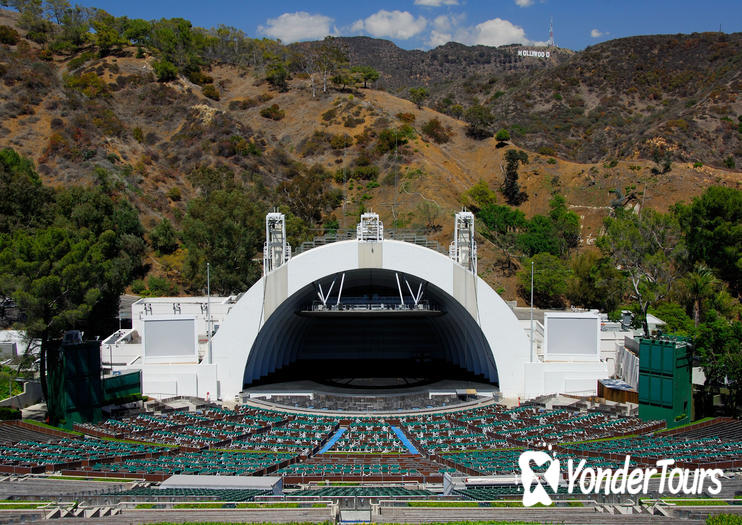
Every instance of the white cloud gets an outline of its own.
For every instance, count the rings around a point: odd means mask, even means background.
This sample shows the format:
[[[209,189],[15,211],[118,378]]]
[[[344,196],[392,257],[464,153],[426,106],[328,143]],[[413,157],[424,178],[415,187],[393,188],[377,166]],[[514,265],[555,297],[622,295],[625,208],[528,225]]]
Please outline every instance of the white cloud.
[[[515,0],[516,5],[518,5],[520,7],[528,7],[534,4],[534,0]]]
[[[432,23],[435,29],[439,31],[450,31],[452,26],[452,20],[448,16],[444,15],[440,15],[434,19]]]
[[[418,5],[432,7],[439,7],[443,5],[458,5],[458,0],[415,0],[413,4]]]
[[[351,30],[357,32],[364,31],[374,37],[385,37],[401,39],[408,39],[418,34],[424,30],[427,25],[427,19],[421,16],[416,19],[410,12],[395,10],[393,11],[381,10],[363,20],[358,20],[351,26]]]
[[[426,43],[430,48],[434,48],[445,44],[454,40],[454,39],[451,33],[440,32],[436,30],[432,30]]]
[[[593,38],[599,38],[603,36],[605,36],[611,33],[606,32],[602,32],[596,28],[591,30],[590,35]]]
[[[332,18],[319,14],[312,14],[303,12],[285,13],[276,18],[268,19],[265,26],[261,25],[258,27],[258,31],[270,37],[279,39],[285,43],[290,43],[302,40],[310,40],[321,39],[336,32],[330,28],[333,21]]]
[[[523,28],[513,24],[509,21],[498,18],[494,18],[481,23],[474,27],[473,44],[492,46],[498,46],[517,43],[536,45],[538,44],[527,39]]]

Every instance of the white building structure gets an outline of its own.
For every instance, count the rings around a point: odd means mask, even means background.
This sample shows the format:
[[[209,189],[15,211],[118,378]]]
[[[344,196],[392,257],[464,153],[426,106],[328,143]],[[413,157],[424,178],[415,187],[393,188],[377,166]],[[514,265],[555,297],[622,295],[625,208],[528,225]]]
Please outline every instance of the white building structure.
[[[212,352],[208,354],[207,297],[141,299],[132,305],[133,329],[117,332],[104,341],[101,352],[104,365],[111,363],[114,370],[142,369],[144,394],[159,397],[190,395],[233,400],[247,386],[276,377],[292,367],[312,379],[312,371],[341,366],[352,376],[354,368],[378,365],[405,374],[422,374],[435,364],[441,370],[461,370],[486,383],[497,384],[504,397],[526,399],[547,393],[596,394],[597,380],[611,376],[600,346],[600,320],[596,312],[546,315],[542,330],[544,344],[531,361],[528,334],[508,304],[476,274],[476,247],[473,215],[467,211],[456,214],[456,235],[448,255],[411,243],[385,239],[378,214],[365,213],[357,229],[357,238],[326,244],[293,256],[286,240],[283,215],[273,211],[266,219],[265,270],[263,277],[239,297],[211,298]]]

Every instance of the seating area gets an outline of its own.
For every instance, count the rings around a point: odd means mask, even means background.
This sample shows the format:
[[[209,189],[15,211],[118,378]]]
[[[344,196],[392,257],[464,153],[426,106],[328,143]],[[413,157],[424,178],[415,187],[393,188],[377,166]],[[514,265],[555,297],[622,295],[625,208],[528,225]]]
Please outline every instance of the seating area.
[[[673,458],[679,466],[715,468],[721,464],[738,462],[742,465],[742,441],[734,441],[715,438],[693,438],[670,436],[665,438],[661,434],[653,437],[640,437],[579,444],[570,446],[569,450],[577,455],[599,456],[620,459],[629,454],[633,462],[654,465],[658,459]]]
[[[709,437],[733,441],[742,442],[742,421],[732,420],[714,422],[716,423],[710,425],[698,428],[691,428],[677,433],[676,435],[688,438],[704,438]]]
[[[95,425],[89,424],[76,425],[75,429],[86,434],[102,437],[110,437],[184,446],[192,448],[202,448],[225,443],[283,423],[286,419],[286,413],[248,407],[240,407],[235,411],[213,406],[197,413],[176,411],[159,414],[143,414],[121,419],[111,419]]]
[[[513,450],[473,451],[457,453],[442,454],[441,457],[449,461],[485,475],[506,475],[519,473],[518,459],[523,450]]]
[[[245,406],[231,410],[210,405],[196,412],[174,411],[112,419],[97,425],[77,425],[92,434],[145,442],[137,444],[86,437],[0,442],[0,469],[65,470],[107,476],[141,477],[155,482],[173,474],[236,475],[260,475],[274,472],[283,476],[286,485],[319,481],[386,482],[440,482],[445,472],[488,475],[511,475],[519,473],[518,459],[523,449],[540,447],[544,441],[558,443],[559,452],[576,458],[585,457],[591,466],[621,467],[624,455],[630,454],[637,464],[653,464],[659,458],[670,457],[687,466],[717,466],[723,463],[723,468],[742,468],[742,440],[735,439],[738,422],[692,428],[685,434],[655,434],[600,441],[587,440],[618,437],[628,432],[645,434],[661,425],[632,418],[607,415],[600,412],[564,408],[546,409],[532,404],[511,408],[495,404],[474,408],[400,416],[354,418],[285,412],[278,410]],[[729,430],[725,438],[700,436],[722,429]],[[145,443],[163,443],[177,446],[159,447]],[[691,431],[700,437],[688,437]]]
[[[438,414],[431,415],[399,417],[399,422],[406,435],[413,440],[429,453],[441,453],[474,449],[507,447],[507,441],[503,439],[494,439],[464,423]]]
[[[490,405],[465,412],[456,412],[453,416],[462,422],[472,425],[496,439],[506,440],[511,446],[531,446],[544,442],[555,444],[569,442],[602,439],[624,435],[649,433],[665,426],[660,422],[646,422],[637,418],[617,417],[597,411],[580,411],[563,408],[549,409],[528,405],[507,409],[500,405]]]
[[[136,487],[128,490],[116,492],[106,492],[99,495],[103,497],[112,496],[122,501],[132,500],[139,501],[145,500],[150,501],[207,501],[242,502],[253,501],[256,496],[268,494],[268,491],[252,489],[211,489],[189,488],[164,488]]]
[[[292,458],[289,454],[225,452],[202,451],[204,452],[182,452],[177,454],[155,458],[142,458],[130,459],[117,463],[107,464],[97,463],[92,465],[88,470],[94,472],[110,472],[147,475],[154,474],[223,475],[229,476],[240,475],[245,476],[262,474],[271,467]]]
[[[487,487],[483,487],[467,488],[463,490],[454,490],[454,493],[462,497],[467,500],[482,501],[488,501],[500,499],[505,497],[509,497],[513,499],[522,495],[522,486],[518,485],[501,485],[503,486]]]
[[[229,449],[262,450],[278,452],[290,452],[294,454],[309,453],[327,439],[337,427],[337,420],[332,418],[302,415],[280,426],[275,426],[264,432],[251,434],[234,441],[229,445]]]
[[[28,440],[40,442],[47,442],[56,440],[58,438],[40,429],[39,430],[17,426],[11,422],[0,422],[0,443],[15,443],[24,440]]]
[[[315,497],[326,498],[349,497],[368,497],[391,498],[426,497],[432,496],[433,493],[424,489],[411,489],[403,487],[358,486],[350,486],[348,487],[331,487],[312,489],[305,489],[291,492],[287,494],[293,497]]]
[[[24,467],[57,466],[84,461],[93,461],[114,458],[122,458],[136,455],[157,453],[165,449],[141,445],[93,439],[74,439],[60,438],[54,441],[37,441],[23,440],[17,443],[0,445],[0,466]]]
[[[421,481],[440,482],[444,471],[456,471],[454,469],[440,465],[419,455],[403,454],[323,454],[311,457],[304,461],[279,469],[278,474],[285,476],[286,483],[301,483],[324,480],[337,481]]]
[[[383,420],[358,418],[349,422],[340,421],[340,427],[348,429],[333,446],[330,452],[380,453],[385,454],[406,452],[407,450],[403,444],[391,429],[391,424]]]

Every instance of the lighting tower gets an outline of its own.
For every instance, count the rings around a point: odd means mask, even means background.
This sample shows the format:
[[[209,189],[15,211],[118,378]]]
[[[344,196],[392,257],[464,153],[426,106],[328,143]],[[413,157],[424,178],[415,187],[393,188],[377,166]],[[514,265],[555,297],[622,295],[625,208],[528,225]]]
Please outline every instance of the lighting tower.
[[[285,218],[284,214],[274,211],[266,215],[266,240],[264,246],[264,255],[263,259],[264,265],[264,275],[266,275],[286,262],[291,258],[291,248],[286,239],[286,233]]]
[[[362,213],[360,222],[357,226],[357,240],[360,242],[378,242],[383,241],[383,224],[380,219],[378,214],[373,212]]]
[[[474,237],[474,213],[466,211],[462,211],[455,214],[455,222],[454,241],[450,244],[449,253],[449,257],[475,274],[477,273],[477,249]]]

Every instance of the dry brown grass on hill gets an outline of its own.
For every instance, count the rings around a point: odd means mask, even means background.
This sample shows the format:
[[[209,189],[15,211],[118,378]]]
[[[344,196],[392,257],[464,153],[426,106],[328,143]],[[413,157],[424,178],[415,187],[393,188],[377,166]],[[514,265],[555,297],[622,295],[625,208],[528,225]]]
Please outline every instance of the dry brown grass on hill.
[[[6,114],[1,125],[0,142],[32,158],[46,182],[57,185],[95,182],[97,168],[104,168],[120,193],[134,202],[148,228],[164,216],[178,223],[195,191],[186,175],[198,165],[225,165],[243,179],[259,180],[269,188],[295,175],[298,163],[308,166],[319,164],[332,174],[341,169],[351,170],[361,154],[361,145],[327,147],[312,154],[300,153],[301,146],[318,131],[337,136],[347,134],[354,138],[403,125],[396,114],[411,113],[417,136],[406,145],[401,156],[374,154],[371,163],[379,168],[378,185],[365,180],[337,183],[346,193],[345,217],[340,207],[334,211],[343,227],[353,226],[361,205],[378,212],[388,227],[421,228],[427,226],[422,207],[429,204],[440,208],[428,234],[446,248],[451,239],[454,213],[461,208],[461,195],[481,179],[496,191],[502,183],[505,148],[496,148],[494,138],[476,142],[465,135],[465,123],[382,91],[361,88],[352,92],[331,91],[313,98],[305,79],[292,79],[288,93],[275,92],[253,72],[219,64],[208,71],[221,95],[219,102],[205,97],[200,87],[182,78],[165,85],[153,81],[149,58],[134,59],[135,49],[125,49],[127,56],[94,58],[70,72],[70,58],[55,57],[53,63],[39,61],[32,48],[24,57],[6,45],[0,49],[0,63],[22,68],[45,67],[51,71],[50,87],[39,92],[39,103],[29,103],[32,113]],[[530,197],[521,207],[527,216],[546,212],[551,195],[560,192],[582,220],[582,244],[589,247],[598,235],[616,190],[637,195],[637,202],[663,211],[679,200],[688,200],[712,184],[741,185],[741,173],[674,162],[670,173],[653,175],[653,161],[632,159],[610,164],[580,164],[528,151],[529,163],[520,168],[521,185]],[[496,262],[498,254],[491,244],[480,239],[480,272],[493,285],[504,288],[506,298],[515,298],[514,278],[502,275]],[[91,72],[106,82],[107,94],[94,100],[64,86],[63,74]],[[423,123],[435,118],[452,131],[449,142],[437,144],[420,133]],[[19,101],[21,90],[7,81],[0,84],[0,107],[7,108]],[[276,121],[261,117],[260,110],[276,103],[286,116]],[[257,153],[234,152],[234,141],[256,148]],[[383,180],[396,170],[400,171],[396,186]],[[58,150],[49,146],[62,140]],[[118,126],[114,134],[106,129]],[[334,110],[334,118],[324,117]]]

